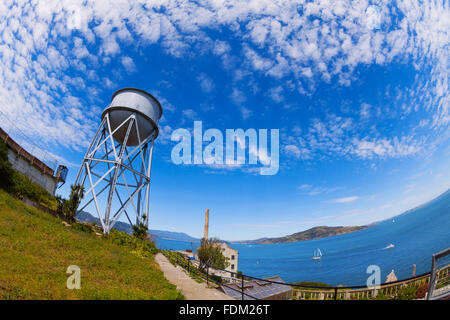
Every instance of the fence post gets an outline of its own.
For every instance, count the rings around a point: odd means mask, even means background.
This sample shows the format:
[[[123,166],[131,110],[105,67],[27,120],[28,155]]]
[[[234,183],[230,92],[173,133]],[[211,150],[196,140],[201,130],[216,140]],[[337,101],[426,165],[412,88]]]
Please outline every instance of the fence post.
[[[244,278],[242,274],[241,279],[241,297],[243,301],[244,299]]]
[[[209,266],[207,266],[207,286],[209,286]]]
[[[337,300],[337,294],[338,288],[336,287],[334,291],[335,291],[334,294],[334,300]]]

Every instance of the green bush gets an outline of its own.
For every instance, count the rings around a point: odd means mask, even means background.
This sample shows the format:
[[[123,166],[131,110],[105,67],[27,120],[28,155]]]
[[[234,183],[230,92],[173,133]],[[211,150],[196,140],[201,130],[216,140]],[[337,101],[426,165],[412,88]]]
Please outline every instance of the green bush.
[[[416,292],[416,299],[420,299],[424,298],[426,294],[428,291],[429,284],[428,283],[424,283],[420,285],[419,285]]]
[[[309,286],[320,287],[325,289],[328,287],[332,287],[329,285],[324,283],[318,282],[307,281],[303,281],[303,282],[294,283],[297,285],[302,286]],[[317,288],[312,288],[304,287],[303,290],[317,290]]]
[[[56,197],[57,205],[57,213],[64,218],[70,222],[74,222],[77,209],[84,195],[84,190],[83,186],[77,185],[71,185],[71,191],[70,196],[68,200],[64,199],[59,196]]]
[[[211,281],[217,284],[222,284],[222,278],[220,276],[214,275],[210,275]]]
[[[224,269],[229,266],[228,258],[223,255],[220,245],[220,240],[216,238],[212,238],[208,239],[201,239],[201,246],[198,248],[197,253],[199,261],[199,268],[202,272],[209,265],[219,269]]]
[[[133,231],[133,236],[139,239],[143,240],[147,237],[148,231],[147,227],[143,222],[139,221],[137,225],[133,225],[132,227]],[[142,217],[142,221],[146,221],[146,217],[145,213]]]
[[[416,298],[417,292],[417,286],[413,285],[409,285],[409,286],[404,287],[399,290],[395,298],[395,300],[411,300]]]
[[[0,187],[8,191],[10,191],[13,186],[13,178],[14,170],[8,160],[8,150],[6,144],[2,141],[0,141]]]
[[[73,230],[77,230],[83,232],[89,233],[93,233],[94,231],[90,225],[82,224],[84,223],[80,223],[74,222],[76,223],[72,223],[72,226]]]
[[[137,238],[126,233],[115,229],[112,229],[107,237],[113,243],[121,246],[125,246],[130,247],[135,254],[139,256],[146,257],[151,257],[155,254],[159,252],[154,242],[143,239]]]

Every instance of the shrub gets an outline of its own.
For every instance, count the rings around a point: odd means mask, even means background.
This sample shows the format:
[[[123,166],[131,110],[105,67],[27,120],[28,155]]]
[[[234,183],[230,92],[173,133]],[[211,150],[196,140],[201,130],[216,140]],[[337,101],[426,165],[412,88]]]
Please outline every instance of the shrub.
[[[133,231],[133,236],[139,239],[143,240],[147,237],[148,231],[147,227],[143,222],[139,221],[137,225],[133,225],[132,227]],[[142,217],[142,221],[145,221],[146,217],[145,213]]]
[[[216,275],[210,275],[211,281],[217,284],[222,284],[222,278],[220,276]]]
[[[208,265],[221,269],[225,269],[229,265],[228,258],[223,255],[221,249],[219,239],[215,238],[208,239],[202,239],[201,244],[197,251],[198,258],[200,263],[198,268],[203,271],[206,267]]]
[[[91,233],[95,232],[94,231],[90,225],[88,225],[81,223],[74,223],[73,222],[72,227],[74,230],[78,230],[82,232]]]
[[[122,246],[126,246],[132,249],[132,252],[141,257],[150,257],[159,252],[156,247],[155,243],[146,239],[141,239],[130,235],[124,232],[120,231],[116,229],[112,229],[109,234],[108,237],[112,243]]]
[[[77,185],[71,185],[71,191],[70,195],[69,200],[63,199],[59,196],[56,197],[57,203],[57,213],[64,218],[70,222],[74,222],[77,209],[84,195],[84,190],[83,186]]]
[[[414,285],[410,285],[408,286],[402,287],[398,292],[395,298],[395,300],[410,300],[415,299],[417,287]]]
[[[0,141],[0,178],[1,176],[0,183],[0,187],[10,192],[13,186],[13,180],[14,170],[11,165],[8,159],[8,152],[7,145],[2,141]]]
[[[420,299],[424,298],[428,290],[428,283],[424,283],[420,285],[419,286],[417,289],[416,296],[415,298],[417,299]]]
[[[304,281],[296,283],[296,284],[302,286],[307,286],[324,287],[331,287],[330,285],[320,282]]]

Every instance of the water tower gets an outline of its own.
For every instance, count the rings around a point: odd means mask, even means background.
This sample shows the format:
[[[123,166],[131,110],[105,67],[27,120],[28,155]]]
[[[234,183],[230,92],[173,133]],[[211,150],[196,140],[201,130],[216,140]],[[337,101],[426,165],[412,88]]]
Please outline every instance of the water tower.
[[[78,212],[85,210],[96,212],[100,220],[104,233],[108,233],[120,217],[124,214],[131,226],[143,222],[148,228],[150,178],[153,148],[154,142],[158,135],[158,122],[162,114],[162,108],[157,99],[150,94],[142,90],[133,88],[125,88],[118,91],[113,94],[110,105],[105,108],[102,114],[101,123],[85,155],[76,179],[75,184],[84,186],[84,197],[79,207]]]

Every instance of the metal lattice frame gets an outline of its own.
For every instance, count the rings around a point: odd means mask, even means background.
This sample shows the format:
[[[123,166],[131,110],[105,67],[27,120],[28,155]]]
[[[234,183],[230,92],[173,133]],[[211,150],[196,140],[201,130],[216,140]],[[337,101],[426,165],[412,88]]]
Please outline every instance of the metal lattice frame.
[[[74,184],[83,186],[85,191],[83,199],[78,210],[79,213],[93,204],[103,229],[103,233],[108,233],[124,212],[131,226],[136,225],[140,222],[148,227],[149,213],[149,202],[150,180],[153,146],[157,133],[156,131],[150,136],[141,141],[138,123],[136,119],[137,114],[133,113],[112,131],[109,114],[105,115],[85,155]],[[122,127],[127,128],[126,134],[122,143],[115,141],[113,135]],[[127,146],[128,137],[133,133],[138,137],[138,146]],[[130,203],[135,215],[135,223],[132,222]],[[108,196],[103,200],[98,198]]]
[[[443,250],[437,253],[433,254],[432,258],[432,262],[430,278],[429,286],[427,294],[427,300],[433,300],[442,298],[448,296],[450,293],[447,291],[442,292],[436,296],[434,296],[434,294],[439,277],[438,260],[441,259],[446,256],[450,255],[450,247],[448,248]],[[448,283],[448,271],[446,271],[447,273],[447,279],[446,283]]]

